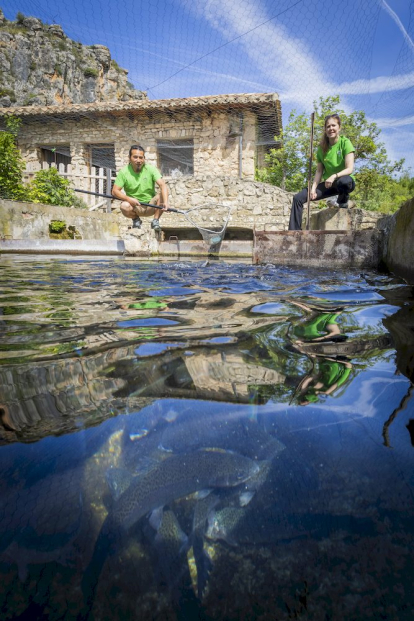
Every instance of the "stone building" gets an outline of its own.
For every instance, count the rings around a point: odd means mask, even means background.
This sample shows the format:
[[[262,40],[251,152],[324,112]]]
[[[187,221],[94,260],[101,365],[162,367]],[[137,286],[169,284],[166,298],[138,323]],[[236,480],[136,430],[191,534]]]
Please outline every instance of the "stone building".
[[[256,165],[262,165],[266,151],[275,144],[274,137],[280,134],[282,125],[280,101],[277,93],[261,93],[211,96],[165,100],[140,100],[124,102],[105,102],[52,106],[34,106],[0,110],[0,116],[14,114],[23,121],[19,136],[19,146],[27,165],[26,171],[29,175],[38,169],[42,163],[54,163],[70,166],[75,175],[90,175],[94,167],[117,170],[127,163],[129,146],[140,143],[147,149],[147,161],[158,166],[166,177],[175,177],[212,174],[230,176],[253,180]]]
[[[140,100],[120,102],[100,102],[54,106],[35,106],[0,109],[0,121],[12,113],[22,120],[18,138],[19,147],[26,164],[26,181],[42,168],[57,165],[60,173],[70,179],[74,188],[107,194],[118,170],[128,162],[128,150],[133,143],[145,147],[147,161],[158,166],[167,180],[171,197],[170,205],[181,210],[206,204],[208,209],[199,212],[201,226],[213,227],[225,219],[220,212],[210,212],[213,204],[232,211],[225,239],[241,240],[243,252],[252,253],[254,230],[283,230],[287,228],[292,195],[277,187],[255,181],[255,168],[263,166],[266,152],[275,145],[282,128],[280,99],[276,93],[234,94],[163,100]],[[147,226],[130,236],[127,219],[120,218],[121,238],[131,241],[131,254],[175,251],[176,247],[161,249],[159,242],[171,240],[200,240],[202,235],[185,218],[164,214],[162,239],[155,239]],[[84,194],[82,198],[94,209],[100,205],[105,209],[119,212],[119,203]]]

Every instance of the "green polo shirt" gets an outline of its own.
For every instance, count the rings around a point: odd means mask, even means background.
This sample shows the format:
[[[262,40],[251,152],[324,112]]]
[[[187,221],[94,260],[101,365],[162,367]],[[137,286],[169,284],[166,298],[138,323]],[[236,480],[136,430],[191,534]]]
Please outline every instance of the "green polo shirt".
[[[162,176],[160,172],[155,166],[145,163],[140,172],[136,173],[133,169],[132,165],[130,163],[119,171],[114,183],[126,192],[127,196],[135,198],[141,202],[148,202],[156,195],[155,182],[161,178]]]
[[[318,147],[317,154],[317,161],[323,164],[323,175],[322,180],[324,181],[332,175],[340,172],[345,169],[345,156],[350,153],[355,152],[355,149],[349,139],[344,136],[340,136],[337,142],[331,146],[324,155],[320,146]],[[352,174],[351,177],[355,178]]]

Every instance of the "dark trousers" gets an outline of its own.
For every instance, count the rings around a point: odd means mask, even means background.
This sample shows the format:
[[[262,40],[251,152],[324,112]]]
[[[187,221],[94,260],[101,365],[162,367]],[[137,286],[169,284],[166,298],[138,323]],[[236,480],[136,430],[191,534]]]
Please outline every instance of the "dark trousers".
[[[319,183],[316,189],[317,198],[312,200],[318,201],[338,194],[338,203],[347,203],[349,195],[355,188],[355,180],[350,176],[346,175],[337,179],[328,190],[325,186],[325,182]],[[289,226],[289,230],[301,230],[302,226],[302,215],[304,203],[307,202],[307,189],[305,189],[293,196],[293,198]]]

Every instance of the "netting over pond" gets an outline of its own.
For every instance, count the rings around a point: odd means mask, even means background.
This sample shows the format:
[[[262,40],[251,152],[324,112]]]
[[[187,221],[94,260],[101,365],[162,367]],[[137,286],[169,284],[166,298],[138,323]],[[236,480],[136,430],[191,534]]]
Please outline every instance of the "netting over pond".
[[[266,152],[276,144],[281,131],[281,102],[285,125],[292,108],[309,114],[318,98],[339,95],[344,110],[364,110],[369,119],[379,123],[391,157],[411,156],[414,59],[413,28],[413,2],[395,8],[384,2],[317,2],[313,0],[246,2],[227,1],[191,2],[184,0],[146,2],[139,6],[129,0],[120,7],[101,0],[52,3],[14,0],[4,9],[7,20],[0,24],[0,34],[8,50],[3,60],[2,116],[13,112],[22,119],[21,144],[30,175],[39,163],[81,167],[114,170],[124,164],[128,146],[135,140],[147,147],[149,160],[159,165],[165,175],[189,175],[205,171],[198,157],[202,151],[207,159],[219,148],[223,167],[238,166],[228,155],[240,146],[252,150],[251,163],[244,163],[242,175],[254,175],[254,165],[263,165]]]

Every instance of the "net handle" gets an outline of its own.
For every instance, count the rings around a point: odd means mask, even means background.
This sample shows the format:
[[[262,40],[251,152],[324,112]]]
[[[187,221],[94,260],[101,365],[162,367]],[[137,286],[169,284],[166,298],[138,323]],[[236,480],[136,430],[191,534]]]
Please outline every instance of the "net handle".
[[[310,141],[309,158],[308,180],[307,197],[307,227],[306,225],[307,230],[310,230],[310,208],[311,180],[312,170],[313,148],[314,126],[315,114],[313,111],[310,118],[311,120]]]
[[[101,193],[96,192],[88,191],[81,189],[74,188],[74,192],[84,193],[90,195],[116,200],[122,201],[123,199],[116,198],[112,195]],[[185,215],[187,212],[172,208],[165,209],[156,205],[140,201],[140,205],[151,207],[155,209],[159,209],[163,211],[169,211]]]
[[[90,195],[107,198],[109,199],[122,201],[124,199],[119,199],[115,197],[112,195],[101,193],[83,190],[81,189],[74,188],[74,191],[77,192],[84,193]],[[140,205],[151,207],[157,209],[161,209],[156,205],[155,205],[143,202],[140,202]],[[170,207],[169,211],[174,211],[178,212],[179,211],[171,208]]]
[[[207,208],[210,206],[208,204],[204,204],[197,207],[193,207],[186,211],[176,209],[170,207],[167,209],[156,205],[143,202],[140,202],[140,205],[153,208],[154,209],[158,209],[164,212],[170,212],[177,213],[182,215],[194,226],[198,229],[205,231],[210,234],[222,235],[225,230],[226,230],[230,215],[230,209],[232,208],[228,207],[228,211],[227,218],[220,232],[206,228],[200,226],[192,220],[187,214],[198,209],[203,208]],[[99,193],[75,188],[73,191],[106,198],[114,200],[122,200],[108,194]]]

